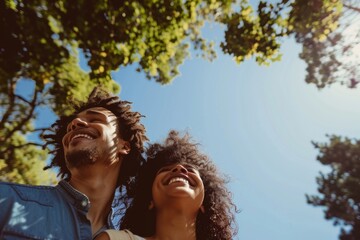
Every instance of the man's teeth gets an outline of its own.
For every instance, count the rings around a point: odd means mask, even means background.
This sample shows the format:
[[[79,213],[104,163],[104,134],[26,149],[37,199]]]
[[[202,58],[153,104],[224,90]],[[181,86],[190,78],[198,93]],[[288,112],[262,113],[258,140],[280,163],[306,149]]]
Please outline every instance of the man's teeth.
[[[175,182],[179,182],[179,181],[184,183],[188,185],[189,185],[189,184],[188,180],[185,179],[180,177],[177,177],[173,178],[170,180],[168,185],[170,185],[170,184]]]
[[[75,135],[72,139],[73,140],[77,138],[81,137],[89,139],[94,139],[92,137],[86,134],[79,134]]]

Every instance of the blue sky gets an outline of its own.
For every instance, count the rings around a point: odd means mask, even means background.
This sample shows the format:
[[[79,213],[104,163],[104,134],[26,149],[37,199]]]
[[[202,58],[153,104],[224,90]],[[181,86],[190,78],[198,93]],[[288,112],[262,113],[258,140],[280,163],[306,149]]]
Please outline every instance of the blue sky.
[[[177,77],[171,84],[164,86],[145,79],[144,75],[135,72],[135,67],[124,68],[114,74],[114,78],[121,86],[121,98],[132,101],[134,109],[147,116],[143,121],[147,128],[149,137],[153,141],[162,140],[170,129],[187,130],[202,144],[202,150],[211,156],[222,171],[230,176],[232,180],[229,186],[233,194],[235,203],[242,212],[236,216],[240,231],[236,239],[255,240],[287,240],[320,239],[333,240],[337,239],[339,229],[332,226],[331,222],[324,220],[322,209],[306,205],[305,193],[314,194],[317,186],[315,181],[318,171],[328,171],[316,161],[317,151],[313,148],[311,141],[327,141],[326,134],[336,134],[357,138],[360,134],[360,110],[357,104],[359,98],[358,91],[339,86],[333,86],[320,91],[304,82],[305,72],[305,64],[297,57],[301,47],[296,45],[293,40],[288,39],[283,42],[283,60],[268,67],[260,67],[250,60],[240,65],[236,64],[230,56],[225,56],[218,50],[218,57],[213,63],[191,56],[181,67],[181,76]]]
[[[236,217],[239,228],[237,239],[250,240],[337,240],[339,229],[332,226],[331,222],[325,221],[322,210],[306,204],[305,194],[316,194],[316,186],[315,178],[319,172],[328,170],[316,161],[317,152],[310,141],[327,141],[326,134],[335,134],[355,138],[360,136],[360,110],[358,106],[359,91],[340,86],[333,86],[320,91],[304,82],[305,72],[305,65],[298,57],[300,47],[291,39],[285,39],[281,50],[284,55],[282,61],[267,67],[260,67],[251,60],[239,65],[234,62],[230,56],[225,55],[218,49],[218,57],[213,63],[195,57],[193,53],[180,68],[181,74],[170,84],[165,86],[146,80],[144,74],[135,72],[135,66],[124,68],[114,73],[113,77],[121,86],[120,98],[133,102],[133,108],[147,117],[142,120],[152,141],[159,141],[165,138],[170,129],[186,130],[201,144],[202,150],[210,156],[221,170],[231,178],[230,188],[233,193],[234,201],[241,211]],[[206,26],[205,35],[218,43],[222,38],[222,33],[218,26]],[[38,126],[49,126],[54,119],[48,113],[45,121],[37,122]]]

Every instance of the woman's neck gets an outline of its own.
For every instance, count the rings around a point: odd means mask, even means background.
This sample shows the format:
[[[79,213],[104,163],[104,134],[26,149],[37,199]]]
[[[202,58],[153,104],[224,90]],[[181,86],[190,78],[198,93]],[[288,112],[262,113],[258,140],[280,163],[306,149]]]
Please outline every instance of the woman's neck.
[[[156,220],[156,231],[155,235],[148,240],[185,240],[183,239],[192,240],[196,240],[196,214],[190,214],[185,211],[180,210],[176,209],[163,209],[161,210],[157,209]]]

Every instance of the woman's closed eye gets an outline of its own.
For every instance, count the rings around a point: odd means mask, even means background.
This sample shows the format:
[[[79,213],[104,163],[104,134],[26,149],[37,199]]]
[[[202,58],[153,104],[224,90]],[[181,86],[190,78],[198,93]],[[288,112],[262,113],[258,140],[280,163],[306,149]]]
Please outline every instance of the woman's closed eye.
[[[172,169],[169,167],[164,167],[160,169],[159,169],[157,173],[158,174],[164,172],[169,171]]]
[[[186,168],[189,172],[196,173],[198,172],[196,168],[190,167],[186,167]]]

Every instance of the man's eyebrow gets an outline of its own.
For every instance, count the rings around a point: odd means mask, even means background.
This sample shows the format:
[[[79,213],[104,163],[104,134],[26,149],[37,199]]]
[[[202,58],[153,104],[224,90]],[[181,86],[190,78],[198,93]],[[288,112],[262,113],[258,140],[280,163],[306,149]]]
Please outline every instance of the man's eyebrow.
[[[106,114],[95,110],[90,110],[92,109],[88,110],[84,113],[91,115],[99,115],[108,116]]]

